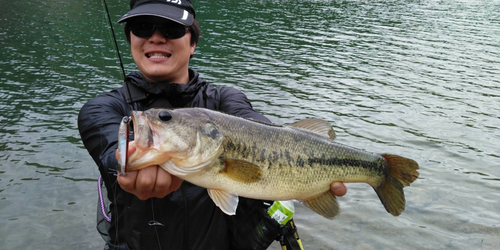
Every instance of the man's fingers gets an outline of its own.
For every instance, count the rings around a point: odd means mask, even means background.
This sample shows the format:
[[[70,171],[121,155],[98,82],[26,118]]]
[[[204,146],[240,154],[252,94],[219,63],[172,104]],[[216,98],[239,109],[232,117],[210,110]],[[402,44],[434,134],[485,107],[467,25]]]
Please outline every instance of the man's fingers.
[[[162,198],[169,194],[171,192],[169,188],[170,188],[172,181],[172,176],[167,172],[159,167],[158,166],[157,173],[157,177],[153,192],[154,197],[158,198]]]
[[[136,151],[135,142],[136,141],[131,141],[130,143],[129,141],[128,148],[128,153],[127,151],[128,156],[129,156]]]
[[[138,171],[131,171],[124,175],[125,176],[119,175],[117,176],[117,180],[120,186],[123,190],[128,192],[131,193],[135,190],[136,179],[137,177]]]
[[[136,196],[140,199],[144,200],[151,197],[151,193],[154,189],[156,181],[158,166],[150,166],[139,171],[137,176],[135,185],[136,191]]]
[[[140,170],[127,172],[127,175],[123,176],[118,175],[117,179],[120,186],[124,191],[131,193],[138,197],[139,199],[144,200],[151,198],[151,197],[162,198],[179,188],[182,183],[182,179],[172,175],[159,167],[160,166],[151,166]]]
[[[183,180],[177,177],[178,176],[171,176],[172,180],[169,190],[171,191],[169,192],[171,192],[175,191],[180,188],[181,184],[182,184]]]
[[[347,187],[341,182],[335,182],[331,184],[330,188],[334,195],[339,196],[344,196],[347,192]]]
[[[177,177],[172,175],[159,167],[158,170],[156,182],[153,192],[155,198],[162,198],[174,191],[178,189],[182,183],[182,179],[180,179]]]

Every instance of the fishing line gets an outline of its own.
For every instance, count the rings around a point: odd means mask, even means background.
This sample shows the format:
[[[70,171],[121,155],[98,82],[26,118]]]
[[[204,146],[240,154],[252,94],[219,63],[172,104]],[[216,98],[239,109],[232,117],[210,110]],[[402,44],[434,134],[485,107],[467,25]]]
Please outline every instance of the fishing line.
[[[110,26],[113,39],[117,53],[119,60],[122,72],[124,78],[125,80],[126,76],[122,60],[116,38],[110,15],[106,0],[103,0],[105,8],[107,14],[108,20]]]
[[[156,221],[155,219],[154,206],[153,207],[154,199],[152,198],[150,198],[151,203],[152,213],[153,221],[152,219],[149,223],[149,226],[153,226],[156,234],[157,238],[158,245],[160,250],[162,249],[160,240],[159,239],[159,235],[156,226],[165,226],[161,223]]]

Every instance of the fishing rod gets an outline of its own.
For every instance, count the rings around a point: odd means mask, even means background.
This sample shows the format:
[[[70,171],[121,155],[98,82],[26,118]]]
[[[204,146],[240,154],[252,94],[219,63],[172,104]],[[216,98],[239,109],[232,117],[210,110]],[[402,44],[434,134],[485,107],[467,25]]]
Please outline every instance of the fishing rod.
[[[126,167],[128,152],[128,147],[130,128],[131,114],[123,117],[119,127],[118,135],[119,165],[117,171],[119,175],[125,175]],[[128,94],[130,102],[128,100],[127,102],[129,106],[130,113],[133,111],[132,98],[131,94],[129,90],[129,84],[126,80],[126,75],[123,64],[117,41],[111,19],[108,7],[106,0],[103,0],[107,16],[113,39],[119,60],[123,76],[124,82],[124,86],[125,90]]]
[[[122,60],[116,38],[110,15],[106,0],[103,0],[105,8],[107,14],[108,20],[110,26],[113,39],[117,53],[119,60],[122,72],[124,78],[125,80],[126,76]]]

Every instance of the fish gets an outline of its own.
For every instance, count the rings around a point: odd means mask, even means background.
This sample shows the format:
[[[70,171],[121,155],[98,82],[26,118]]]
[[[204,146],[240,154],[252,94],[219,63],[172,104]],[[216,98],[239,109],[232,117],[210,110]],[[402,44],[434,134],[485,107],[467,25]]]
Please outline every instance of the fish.
[[[181,108],[177,109],[153,109],[132,112],[136,151],[127,158],[127,171],[137,170],[153,165],[158,165],[169,173],[198,186],[205,188],[213,201],[225,214],[234,215],[238,204],[238,197],[244,197],[263,200],[298,200],[315,212],[328,219],[334,218],[340,211],[336,197],[330,190],[330,184],[334,182],[359,182],[369,184],[375,191],[388,213],[398,217],[404,210],[406,202],[403,189],[418,178],[419,163],[411,159],[391,154],[377,154],[335,142],[335,132],[328,121],[313,118],[303,120],[287,125],[270,124],[243,118],[203,108]]]

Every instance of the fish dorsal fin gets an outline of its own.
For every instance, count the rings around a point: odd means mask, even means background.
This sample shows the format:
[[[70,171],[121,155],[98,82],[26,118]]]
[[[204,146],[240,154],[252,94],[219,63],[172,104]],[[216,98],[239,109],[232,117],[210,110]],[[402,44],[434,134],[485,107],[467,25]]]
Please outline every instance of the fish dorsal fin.
[[[336,196],[329,190],[324,193],[314,198],[304,201],[302,201],[308,208],[328,219],[333,219],[339,212],[339,207],[336,198]]]
[[[334,131],[331,125],[328,121],[320,119],[312,118],[310,119],[306,119],[295,122],[289,125],[291,126],[308,130],[315,133],[326,137],[333,141],[334,140],[336,136]]]
[[[217,207],[219,207],[225,214],[230,215],[235,215],[239,199],[237,195],[229,193],[223,190],[209,189],[207,189],[209,195]]]
[[[244,160],[231,158],[221,158],[220,160],[224,165],[224,169],[221,170],[221,174],[225,175],[230,178],[239,182],[246,183],[252,183],[261,180],[262,176],[262,168],[250,162]]]

